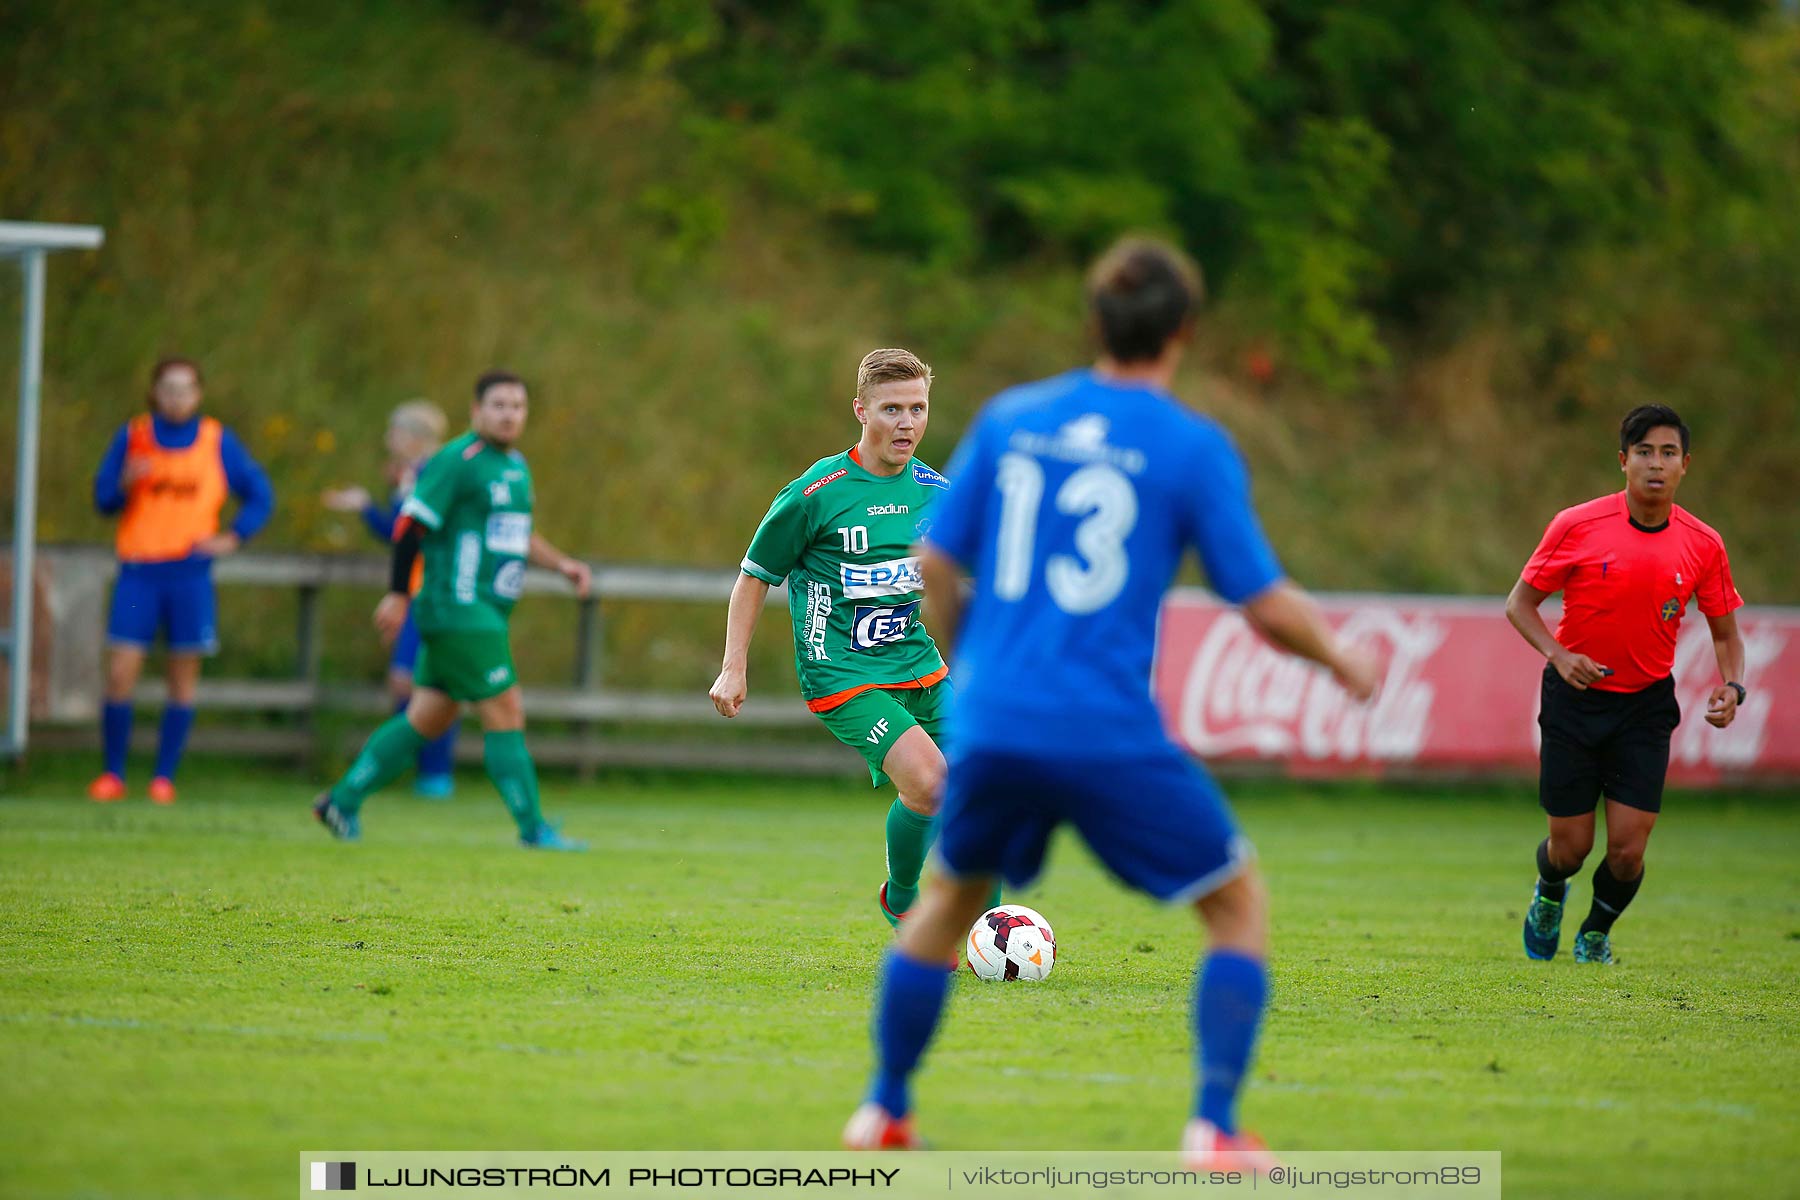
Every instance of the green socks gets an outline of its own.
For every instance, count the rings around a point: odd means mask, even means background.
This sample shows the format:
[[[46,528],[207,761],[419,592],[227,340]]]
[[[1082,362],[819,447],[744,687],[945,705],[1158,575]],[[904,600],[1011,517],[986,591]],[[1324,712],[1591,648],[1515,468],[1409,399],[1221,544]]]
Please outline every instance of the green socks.
[[[364,800],[410,767],[426,739],[411,727],[403,712],[392,717],[371,734],[352,766],[331,790],[332,801],[339,810],[347,814],[358,813]]]
[[[534,836],[543,820],[539,806],[538,777],[522,731],[488,732],[484,739],[484,761],[486,769],[518,827],[521,837],[529,839]]]
[[[411,767],[426,739],[413,728],[402,713],[387,720],[371,735],[348,772],[332,789],[333,802],[339,810],[351,815],[359,811],[364,799]],[[485,766],[523,837],[532,837],[541,823],[537,773],[520,730],[485,734]]]
[[[916,901],[920,876],[927,854],[935,836],[936,826],[934,818],[915,813],[896,798],[886,818],[887,901],[890,909],[897,913],[906,911]]]

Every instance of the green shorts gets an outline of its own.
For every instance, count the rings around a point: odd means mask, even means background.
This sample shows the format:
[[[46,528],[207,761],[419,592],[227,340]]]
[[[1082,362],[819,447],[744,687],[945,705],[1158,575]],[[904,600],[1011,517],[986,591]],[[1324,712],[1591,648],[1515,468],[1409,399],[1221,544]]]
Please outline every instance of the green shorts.
[[[502,631],[474,630],[421,633],[421,644],[413,672],[415,686],[442,691],[456,701],[474,702],[492,698],[511,688],[517,681],[507,633]]]
[[[906,730],[919,725],[943,749],[945,737],[945,721],[954,690],[948,677],[932,687],[901,689],[874,688],[860,693],[830,711],[815,714],[840,741],[858,751],[866,761],[872,777],[872,786],[879,787],[891,782],[882,767],[888,753]]]

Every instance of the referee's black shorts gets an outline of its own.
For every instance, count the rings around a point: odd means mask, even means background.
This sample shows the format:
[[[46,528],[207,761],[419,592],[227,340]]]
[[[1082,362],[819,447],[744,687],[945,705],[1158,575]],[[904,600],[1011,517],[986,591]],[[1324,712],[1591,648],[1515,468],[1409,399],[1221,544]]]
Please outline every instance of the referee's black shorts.
[[[1673,678],[1668,676],[1639,691],[1626,693],[1576,689],[1564,681],[1553,667],[1545,666],[1538,722],[1541,730],[1540,805],[1552,817],[1570,817],[1592,813],[1602,795],[1630,807],[1653,813],[1660,811],[1672,735],[1681,718]]]

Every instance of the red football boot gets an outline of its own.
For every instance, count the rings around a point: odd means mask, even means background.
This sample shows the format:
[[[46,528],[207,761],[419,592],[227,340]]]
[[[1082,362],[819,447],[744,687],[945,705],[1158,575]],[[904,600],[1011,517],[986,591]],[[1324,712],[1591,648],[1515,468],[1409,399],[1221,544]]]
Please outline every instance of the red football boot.
[[[125,781],[119,776],[110,772],[106,772],[95,778],[88,787],[87,794],[90,800],[99,803],[110,803],[125,799],[127,792]]]
[[[858,1108],[844,1129],[842,1138],[845,1148],[851,1150],[916,1150],[925,1148],[913,1131],[910,1117],[895,1118],[878,1104],[870,1101]]]
[[[1260,1175],[1265,1175],[1281,1162],[1256,1135],[1244,1131],[1228,1135],[1204,1119],[1194,1118],[1186,1126],[1182,1143],[1182,1153],[1186,1166],[1193,1171],[1235,1170]]]

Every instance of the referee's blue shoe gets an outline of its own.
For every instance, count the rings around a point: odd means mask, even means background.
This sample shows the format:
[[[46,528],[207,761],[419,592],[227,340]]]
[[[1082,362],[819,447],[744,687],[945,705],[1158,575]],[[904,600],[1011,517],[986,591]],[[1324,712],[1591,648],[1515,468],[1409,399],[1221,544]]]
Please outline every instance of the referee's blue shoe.
[[[1535,960],[1550,960],[1557,954],[1560,937],[1560,927],[1567,895],[1565,883],[1564,900],[1553,900],[1543,896],[1541,880],[1534,888],[1534,896],[1524,920],[1523,931],[1523,945],[1528,958]]]
[[[448,774],[421,774],[416,779],[414,787],[415,794],[421,798],[429,800],[447,800],[453,796],[455,788],[455,776]]]
[[[1609,934],[1596,930],[1579,933],[1572,946],[1574,960],[1578,963],[1609,964],[1615,962],[1610,945]]]
[[[519,844],[528,849],[575,852],[582,852],[588,850],[588,843],[583,840],[568,838],[561,833],[557,826],[546,820],[541,820],[537,827],[530,836],[522,836]]]

